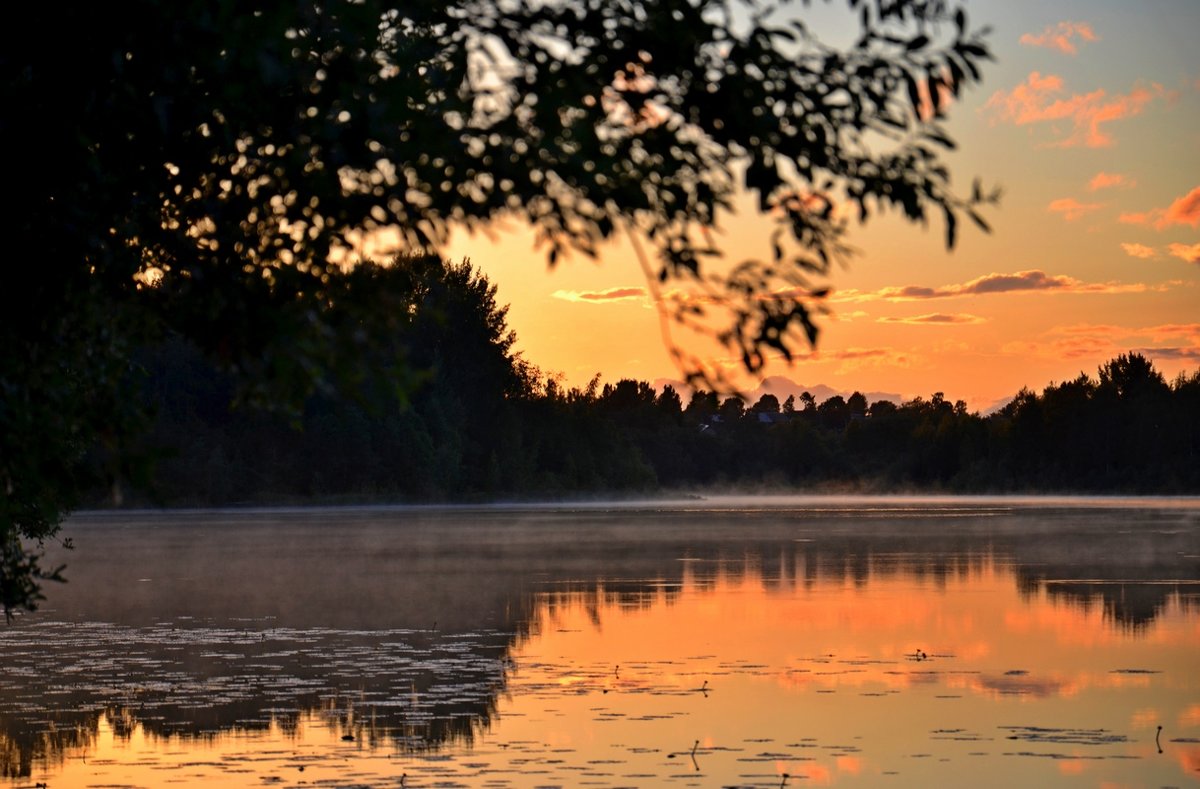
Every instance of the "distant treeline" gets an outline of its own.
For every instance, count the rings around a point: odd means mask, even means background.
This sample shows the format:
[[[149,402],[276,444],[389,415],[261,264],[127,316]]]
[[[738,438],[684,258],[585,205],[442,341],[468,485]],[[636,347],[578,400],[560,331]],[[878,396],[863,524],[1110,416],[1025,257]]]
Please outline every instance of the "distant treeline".
[[[146,349],[130,388],[154,415],[144,444],[121,455],[146,459],[149,477],[128,466],[114,476],[111,490],[96,491],[93,503],[184,505],[359,501],[464,501],[737,488],[741,489],[990,492],[1042,491],[1200,493],[1200,370],[1168,383],[1140,353],[1120,355],[1088,375],[1035,392],[1022,391],[1001,411],[984,417],[939,394],[898,404],[868,401],[860,394],[817,402],[808,394],[781,403],[769,393],[753,404],[701,390],[684,399],[670,386],[659,392],[641,380],[567,389],[517,356],[493,287],[470,266],[423,257],[396,262],[410,268],[404,287],[414,289],[404,336],[388,338],[371,377],[309,398],[302,414],[290,416],[231,406],[235,380],[178,339]],[[389,370],[426,370],[422,380],[391,381]],[[149,482],[131,488],[123,477]]]

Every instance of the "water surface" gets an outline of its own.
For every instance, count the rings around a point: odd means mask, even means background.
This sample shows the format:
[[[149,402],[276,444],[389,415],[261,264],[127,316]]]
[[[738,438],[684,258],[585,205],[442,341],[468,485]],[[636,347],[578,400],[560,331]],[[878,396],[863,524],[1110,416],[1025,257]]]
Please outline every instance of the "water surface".
[[[12,786],[155,786],[220,782],[223,786],[651,786],[1182,785],[1200,780],[1200,505],[1197,499],[719,498],[692,501],[543,507],[327,509],[83,514],[69,522],[68,585],[50,587],[42,610],[0,630],[0,772]]]

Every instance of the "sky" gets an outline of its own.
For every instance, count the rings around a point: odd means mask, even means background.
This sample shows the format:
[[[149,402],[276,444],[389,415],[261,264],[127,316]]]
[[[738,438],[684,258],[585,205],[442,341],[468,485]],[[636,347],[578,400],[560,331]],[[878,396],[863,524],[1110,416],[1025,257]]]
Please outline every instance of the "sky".
[[[802,386],[894,393],[904,399],[940,392],[981,412],[1007,401],[1024,386],[1034,391],[1096,369],[1121,352],[1144,352],[1167,377],[1200,368],[1200,45],[1200,2],[1077,0],[1054,2],[966,2],[970,22],[994,27],[989,42],[996,59],[984,70],[983,83],[959,98],[945,124],[960,147],[947,158],[959,194],[967,194],[974,177],[1004,190],[1001,205],[985,212],[992,234],[963,225],[954,251],[944,249],[945,229],[939,218],[923,228],[889,215],[852,227],[848,240],[859,252],[847,265],[832,272],[831,316],[823,320],[818,346],[793,363],[773,359],[759,376],[746,376],[721,349],[678,334],[685,348],[729,370],[738,386],[753,391],[762,376],[786,376]],[[524,358],[570,385],[583,386],[598,373],[602,381],[678,379],[634,252],[626,242],[605,246],[597,262],[576,255],[550,269],[529,232],[513,224],[494,226],[492,235],[457,232],[444,252],[453,259],[468,257],[497,287]],[[747,211],[725,221],[720,239],[730,260],[763,257],[766,223]],[[833,2],[816,10],[836,32],[845,3]]]

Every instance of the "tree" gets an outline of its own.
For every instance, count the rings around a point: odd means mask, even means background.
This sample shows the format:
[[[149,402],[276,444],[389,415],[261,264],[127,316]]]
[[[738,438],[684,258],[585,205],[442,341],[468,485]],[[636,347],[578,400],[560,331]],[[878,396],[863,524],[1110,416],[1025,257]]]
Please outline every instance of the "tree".
[[[392,6],[375,0],[252,7],[236,3],[132,1],[119,6],[24,3],[12,10],[0,38],[0,145],[12,155],[6,181],[22,191],[3,221],[9,248],[38,251],[23,267],[27,283],[1,295],[0,532],[5,609],[33,603],[39,567],[20,541],[51,538],[82,484],[80,457],[100,441],[116,464],[127,463],[126,438],[144,420],[120,396],[134,346],[172,331],[198,345],[236,377],[238,400],[295,411],[307,396],[359,375],[373,339],[390,330],[391,317],[347,262],[364,232],[394,227],[409,249],[437,248],[454,227],[477,228],[497,216],[519,217],[536,228],[552,265],[570,249],[592,256],[613,234],[627,233],[642,250],[642,262],[662,313],[693,326],[722,309],[728,320],[709,329],[753,372],[772,350],[790,359],[797,343],[815,343],[822,291],[808,279],[847,255],[845,205],[862,218],[890,206],[915,223],[941,213],[950,246],[962,215],[984,224],[974,209],[995,195],[953,193],[941,153],[954,145],[939,124],[950,98],[979,79],[987,31],[970,29],[961,6],[921,0],[848,0],[861,25],[858,40],[842,52],[822,43],[799,20],[772,13],[760,0],[629,0],[607,3],[465,0]],[[768,254],[719,273],[701,262],[720,253],[708,231],[727,217],[738,190],[750,190],[760,211],[780,221]],[[673,348],[689,379],[718,378],[696,357]],[[702,290],[707,298],[670,300],[665,284]]]
[[[862,417],[866,415],[868,408],[868,403],[864,395],[855,390],[846,402],[848,410],[851,416],[855,416]]]
[[[754,413],[778,414],[780,411],[780,405],[777,397],[770,393],[764,393],[750,410]]]
[[[363,264],[375,274],[371,290],[394,301],[405,322],[372,352],[366,375],[343,392],[317,394],[306,400],[296,432],[278,415],[251,408],[229,413],[227,397],[194,397],[204,387],[224,389],[226,379],[204,362],[196,349],[177,339],[140,356],[145,373],[127,395],[142,397],[153,417],[146,444],[170,452],[157,463],[152,495],[165,502],[216,505],[237,501],[268,503],[318,496],[423,500],[474,496],[490,487],[495,494],[512,481],[512,471],[520,466],[518,404],[536,394],[523,362],[511,349],[516,338],[506,325],[506,308],[496,304],[496,289],[467,261],[449,263],[436,256],[403,256],[386,265]],[[426,381],[402,403],[390,377],[412,365],[426,372]],[[225,459],[220,478],[205,474],[214,452]],[[489,464],[493,455],[506,461],[494,473]]]
[[[1161,373],[1154,369],[1151,361],[1141,354],[1134,352],[1122,354],[1102,365],[1099,369],[1099,392],[1122,399],[1166,394],[1168,387]]]

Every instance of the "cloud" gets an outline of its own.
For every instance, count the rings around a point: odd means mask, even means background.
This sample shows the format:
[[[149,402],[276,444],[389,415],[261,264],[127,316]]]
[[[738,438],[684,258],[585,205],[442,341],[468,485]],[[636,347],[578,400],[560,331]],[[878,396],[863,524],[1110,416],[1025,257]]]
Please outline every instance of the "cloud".
[[[1039,270],[1028,270],[1010,274],[991,273],[964,283],[935,287],[911,285],[885,288],[871,292],[849,290],[841,292],[831,300],[838,302],[860,302],[877,300],[892,301],[909,301],[1018,292],[1052,292],[1108,294],[1145,292],[1149,290],[1165,290],[1166,286],[1148,286],[1143,283],[1096,282],[1089,283],[1064,275],[1049,275]]]
[[[1063,99],[1064,87],[1062,78],[1055,75],[1043,75],[1035,71],[1025,81],[1008,92],[998,91],[990,97],[984,108],[992,112],[993,118],[1020,126],[1044,122],[1069,121],[1074,125],[1073,132],[1049,145],[1056,147],[1069,147],[1082,146],[1094,148],[1111,147],[1116,142],[1103,125],[1138,115],[1156,98],[1165,97],[1166,92],[1162,84],[1154,83],[1149,87],[1137,85],[1127,94],[1110,95],[1104,88],[1085,94],[1074,94]]]
[[[1103,207],[1104,203],[1082,203],[1072,198],[1062,198],[1052,201],[1047,207],[1047,211],[1062,214],[1067,221],[1074,221]]]
[[[1189,245],[1181,243],[1173,243],[1168,246],[1168,253],[1187,262],[1194,263],[1200,263],[1200,243]]]
[[[869,367],[881,367],[885,368],[908,367],[913,363],[914,357],[910,354],[890,348],[847,348],[835,351],[825,351],[818,353],[815,361],[824,360],[834,360],[840,363],[838,373]]]
[[[1156,212],[1151,211],[1147,212],[1129,212],[1121,213],[1118,218],[1118,222],[1126,224],[1144,225],[1149,224],[1155,219]],[[1161,209],[1157,212],[1161,215]]]
[[[1167,360],[1188,360],[1200,358],[1200,323],[1183,324],[1162,324],[1153,326],[1131,327],[1106,324],[1083,324],[1054,327],[1043,333],[1039,341],[1013,341],[1002,346],[1001,351],[1006,354],[1055,359],[1078,359],[1101,360],[1132,350],[1149,357]],[[1170,347],[1130,347],[1148,342],[1171,342]]]
[[[978,316],[962,313],[957,314],[937,313],[930,313],[916,316],[900,317],[883,317],[876,320],[881,323],[893,323],[911,325],[954,325],[977,324],[985,322],[984,318]]]
[[[1196,186],[1187,194],[1176,199],[1165,209],[1159,208],[1141,212],[1127,212],[1119,215],[1118,221],[1125,224],[1152,225],[1157,229],[1162,230],[1176,224],[1200,228],[1200,186]]]
[[[1200,343],[1200,323],[1190,323],[1186,324],[1164,324],[1142,327],[1129,327],[1106,324],[1079,324],[1071,326],[1058,326],[1048,330],[1047,335],[1085,336],[1100,337],[1116,340],[1134,337],[1148,337],[1156,342],[1183,337],[1194,338]]]
[[[1089,188],[1091,192],[1113,187],[1130,188],[1136,185],[1136,181],[1122,174],[1116,173],[1107,173],[1102,171],[1096,174],[1089,182]]]
[[[1186,195],[1174,200],[1166,210],[1164,216],[1155,223],[1155,228],[1162,229],[1173,224],[1185,224],[1195,228],[1200,226],[1200,186],[1196,186]]]
[[[1157,253],[1155,248],[1136,243],[1120,243],[1121,248],[1130,256],[1143,259],[1148,259],[1156,257]]]
[[[1138,331],[1139,335],[1150,336],[1155,342],[1180,337],[1185,337],[1193,339],[1200,345],[1200,323],[1193,323],[1189,324],[1164,324],[1145,328]]]
[[[641,299],[647,295],[644,287],[616,287],[601,291],[569,291],[559,290],[550,295],[555,298],[573,302],[594,303],[600,303]]]
[[[1072,39],[1077,37],[1084,42],[1092,42],[1100,40],[1089,24],[1064,21],[1052,26],[1047,26],[1041,34],[1036,35],[1029,33],[1023,34],[1019,40],[1022,45],[1045,47],[1055,49],[1066,54],[1075,55],[1078,50]]]
[[[1156,359],[1182,360],[1186,361],[1200,360],[1200,347],[1148,347],[1132,349],[1135,352]]]

